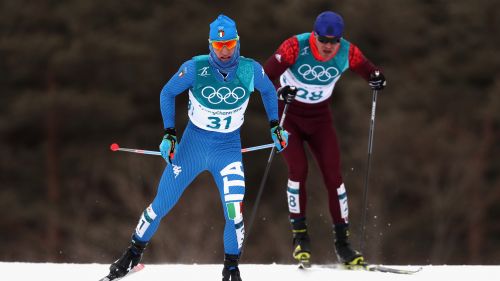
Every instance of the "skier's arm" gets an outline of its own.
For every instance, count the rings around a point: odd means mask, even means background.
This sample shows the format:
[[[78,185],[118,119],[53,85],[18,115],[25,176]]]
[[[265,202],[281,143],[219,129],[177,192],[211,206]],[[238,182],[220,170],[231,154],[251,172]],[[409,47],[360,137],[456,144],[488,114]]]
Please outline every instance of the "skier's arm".
[[[277,97],[276,89],[274,87],[268,76],[265,74],[264,70],[260,64],[254,61],[254,75],[255,87],[261,94],[262,99],[266,110],[269,122],[271,128],[270,132],[276,148],[279,153],[286,148],[288,144],[288,132],[283,129],[279,124],[278,116]]]
[[[362,54],[358,47],[351,43],[349,51],[349,67],[356,73],[362,77],[369,82],[369,86],[374,90],[381,90],[385,88],[386,84],[386,79],[382,71],[378,68]]]
[[[351,43],[349,49],[349,67],[352,71],[356,73],[362,77],[367,81],[371,78],[369,76],[377,70],[382,71],[373,65],[375,64],[368,60],[357,46]]]
[[[256,89],[260,92],[261,96],[267,115],[269,121],[278,120],[277,95],[276,91],[272,83],[269,78],[265,73],[264,70],[260,64],[254,61],[254,84]]]
[[[193,85],[195,77],[195,65],[193,60],[189,60],[182,65],[179,69],[170,79],[165,85],[162,90],[160,96],[160,104],[161,112],[165,129],[170,128],[174,128],[175,124],[175,97],[189,88]]]
[[[276,88],[280,87],[279,86],[279,78],[286,70],[288,68],[295,63],[299,53],[299,46],[297,37],[293,36],[284,41],[273,55],[270,57],[268,59],[264,65],[264,69],[270,80],[275,84]]]

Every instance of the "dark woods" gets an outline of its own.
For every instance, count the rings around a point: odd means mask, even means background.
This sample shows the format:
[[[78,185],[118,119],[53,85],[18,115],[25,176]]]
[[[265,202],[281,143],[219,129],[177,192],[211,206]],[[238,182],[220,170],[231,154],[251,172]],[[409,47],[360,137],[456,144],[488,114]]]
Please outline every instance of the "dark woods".
[[[484,0],[474,1],[359,1],[250,1],[215,4],[211,1],[0,1],[0,205],[3,211],[0,221],[1,261],[111,262],[126,246],[141,212],[151,200],[165,163],[161,157],[112,152],[108,148],[113,141],[127,147],[157,150],[162,136],[162,122],[159,106],[159,93],[164,84],[185,60],[208,51],[208,25],[221,11],[236,20],[241,38],[241,54],[263,63],[287,37],[310,30],[317,14],[328,8],[341,13],[346,21],[346,38],[360,47],[368,58],[383,67],[389,86],[379,95],[370,180],[365,256],[373,262],[399,264],[498,264],[500,245],[500,75],[499,37],[500,31],[500,2]],[[223,252],[220,236],[223,227],[222,208],[214,182],[208,174],[201,174],[187,190],[174,210],[164,219],[145,256],[145,262],[212,263],[221,259]],[[361,217],[371,96],[367,82],[348,71],[337,85],[332,106],[341,144],[344,177],[349,197],[353,242],[357,244]],[[277,156],[244,255],[244,263],[291,263],[291,236],[285,194],[287,171],[283,160]],[[310,165],[309,221],[315,263],[335,263],[331,225],[318,167]],[[242,129],[243,147],[272,142],[259,95],[254,93]],[[269,151],[259,151],[244,154],[247,184],[245,215],[251,211]],[[177,129],[181,133],[186,123],[187,96],[177,98]]]

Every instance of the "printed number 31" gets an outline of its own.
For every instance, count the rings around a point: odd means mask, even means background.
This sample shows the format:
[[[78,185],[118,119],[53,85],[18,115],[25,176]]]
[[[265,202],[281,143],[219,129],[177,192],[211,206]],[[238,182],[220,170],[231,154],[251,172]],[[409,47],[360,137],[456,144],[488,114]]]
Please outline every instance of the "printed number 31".
[[[208,128],[217,129],[221,128],[221,120],[219,117],[208,117],[209,121],[210,119],[211,124],[207,125]],[[228,129],[230,125],[231,121],[231,116],[229,116],[227,117],[222,119],[225,123],[224,129]]]

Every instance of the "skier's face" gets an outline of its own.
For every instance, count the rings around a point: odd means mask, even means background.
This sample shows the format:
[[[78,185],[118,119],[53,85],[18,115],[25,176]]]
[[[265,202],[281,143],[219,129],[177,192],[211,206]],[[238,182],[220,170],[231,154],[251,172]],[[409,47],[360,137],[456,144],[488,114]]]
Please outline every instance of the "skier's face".
[[[212,47],[216,55],[222,62],[226,62],[230,60],[234,53],[236,49],[237,43],[237,39],[233,40],[223,41],[211,41]]]
[[[333,57],[337,51],[340,45],[339,43],[339,39],[335,37],[331,36],[320,36],[316,34],[315,35],[315,39],[316,45],[321,56],[326,59],[329,59]]]
[[[214,51],[220,61],[221,60],[222,62],[226,62],[230,60],[235,51],[235,49],[228,49],[226,46],[219,50],[215,49],[214,50]]]

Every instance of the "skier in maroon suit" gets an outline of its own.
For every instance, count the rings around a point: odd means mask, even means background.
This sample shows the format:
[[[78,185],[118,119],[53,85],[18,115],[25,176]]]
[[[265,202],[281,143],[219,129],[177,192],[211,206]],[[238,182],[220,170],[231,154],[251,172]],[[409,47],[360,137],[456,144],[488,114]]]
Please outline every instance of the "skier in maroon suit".
[[[266,62],[264,68],[267,74],[277,87],[281,87],[278,92],[280,100],[279,105],[281,115],[285,104],[290,102],[284,127],[290,134],[288,147],[283,153],[289,172],[287,195],[293,234],[293,257],[306,267],[310,262],[310,243],[306,221],[306,182],[308,167],[304,144],[308,144],[321,170],[328,195],[330,214],[332,218],[335,237],[335,248],[339,262],[349,265],[356,265],[364,262],[362,254],[351,247],[349,240],[348,206],[346,189],[342,179],[339,146],[333,122],[330,104],[335,85],[343,72],[349,69],[368,81],[371,88],[378,91],[385,87],[386,82],[381,70],[373,65],[363,54],[358,47],[343,38],[344,23],[341,16],[331,11],[320,13],[315,22],[313,31],[293,36],[284,41],[277,50]],[[290,90],[281,90],[288,87],[297,90],[293,95]]]

